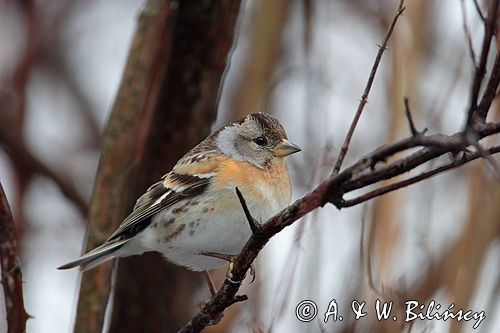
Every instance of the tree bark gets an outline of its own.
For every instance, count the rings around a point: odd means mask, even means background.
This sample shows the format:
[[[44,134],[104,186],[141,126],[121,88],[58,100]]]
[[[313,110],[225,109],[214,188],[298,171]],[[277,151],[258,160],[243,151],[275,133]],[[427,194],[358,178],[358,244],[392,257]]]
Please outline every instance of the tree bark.
[[[89,233],[87,249],[91,249],[103,242],[130,211],[139,195],[171,168],[182,155],[209,134],[211,123],[215,120],[217,95],[233,40],[235,24],[240,1],[181,1],[149,0],[141,15],[117,98],[105,134],[100,162],[89,217]],[[169,332],[181,326],[196,308],[192,298],[201,280],[194,274],[168,264],[156,254],[146,254],[142,256],[127,258],[119,262],[114,292],[114,298],[110,321],[110,332]],[[104,324],[105,311],[111,288],[111,264],[104,264],[83,276],[75,332],[100,332]]]
[[[26,321],[29,317],[24,308],[22,282],[22,275],[18,255],[18,248],[15,227],[10,208],[1,183],[0,184],[0,253],[1,283],[3,287],[7,317],[8,333],[25,333]]]

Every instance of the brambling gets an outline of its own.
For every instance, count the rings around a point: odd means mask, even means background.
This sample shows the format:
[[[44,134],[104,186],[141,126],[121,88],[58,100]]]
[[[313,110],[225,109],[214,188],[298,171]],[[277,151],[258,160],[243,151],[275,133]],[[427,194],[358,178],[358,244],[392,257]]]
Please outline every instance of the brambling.
[[[150,251],[158,251],[169,261],[195,271],[209,270],[225,264],[224,255],[233,256],[238,255],[251,235],[251,230],[235,190],[240,190],[251,213],[257,221],[265,221],[291,203],[291,184],[284,157],[302,150],[288,141],[285,131],[277,119],[264,113],[253,113],[214,132],[180,159],[171,171],[154,184],[138,199],[132,212],[103,244],[74,261],[63,265],[58,269],[66,269],[79,266],[81,270],[86,270],[112,258],[141,254]],[[220,258],[206,253],[221,254]]]

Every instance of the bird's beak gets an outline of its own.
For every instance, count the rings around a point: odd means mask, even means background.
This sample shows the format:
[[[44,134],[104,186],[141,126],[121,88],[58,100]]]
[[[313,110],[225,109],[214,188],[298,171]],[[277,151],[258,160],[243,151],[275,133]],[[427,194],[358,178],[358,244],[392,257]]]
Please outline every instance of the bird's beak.
[[[274,156],[278,156],[283,157],[301,151],[301,148],[285,139],[283,139],[280,143],[275,146],[273,152]]]

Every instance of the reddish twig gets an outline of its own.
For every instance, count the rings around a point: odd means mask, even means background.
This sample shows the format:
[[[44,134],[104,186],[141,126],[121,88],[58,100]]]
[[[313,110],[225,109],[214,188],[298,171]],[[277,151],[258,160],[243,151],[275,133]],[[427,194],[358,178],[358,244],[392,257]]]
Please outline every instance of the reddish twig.
[[[26,321],[29,317],[25,310],[24,306],[22,284],[22,274],[19,263],[17,242],[14,222],[12,216],[6,196],[0,182],[0,257],[1,279],[4,295],[7,315],[8,333],[12,333],[25,332]]]
[[[397,21],[405,9],[403,6],[405,0],[400,0],[400,3],[387,32],[381,44],[373,65],[364,91],[362,95],[355,114],[347,134],[341,147],[338,158],[333,170],[333,174],[337,174],[340,170],[344,159],[347,153],[350,142],[355,129],[366,104],[368,100],[368,98],[377,70],[383,54],[387,46],[389,40],[392,34]]]

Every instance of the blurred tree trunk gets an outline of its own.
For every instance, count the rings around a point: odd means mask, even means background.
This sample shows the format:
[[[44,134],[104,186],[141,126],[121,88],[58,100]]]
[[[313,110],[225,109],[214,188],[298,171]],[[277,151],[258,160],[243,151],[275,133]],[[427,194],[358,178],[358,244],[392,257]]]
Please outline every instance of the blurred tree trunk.
[[[390,78],[388,82],[389,117],[388,121],[389,125],[387,142],[392,142],[408,135],[409,130],[404,110],[403,96],[419,96],[418,83],[420,79],[421,70],[419,61],[425,52],[426,19],[428,15],[429,6],[427,1],[406,4],[409,8],[406,14],[408,25],[411,30],[411,39],[407,38],[405,34],[395,30],[393,41],[395,46],[389,49],[391,58]],[[373,229],[375,240],[375,253],[379,272],[385,283],[389,283],[395,278],[394,274],[393,259],[397,252],[393,250],[398,246],[397,242],[401,238],[400,231],[402,207],[404,206],[405,189],[379,197],[375,202],[373,214]],[[420,108],[416,100],[410,100],[410,105],[414,118]],[[392,158],[397,159],[401,155],[396,155]]]
[[[427,25],[426,19],[430,8],[427,1],[407,2],[408,10],[405,15],[411,32],[411,39],[398,30],[394,32],[393,41],[394,46],[389,49],[390,59],[390,78],[388,82],[388,97],[389,105],[387,142],[392,142],[409,135],[409,130],[407,120],[405,116],[403,100],[403,96],[419,96],[418,85],[421,71],[420,60],[425,51],[425,36]],[[398,252],[397,250],[401,245],[401,222],[405,204],[406,188],[377,198],[374,202],[372,220],[371,236],[374,249],[369,249],[376,265],[373,272],[378,278],[374,281],[376,285],[392,285],[398,278],[398,271],[394,269]],[[400,324],[392,321],[383,321],[376,327],[381,332],[397,332],[401,330]],[[412,99],[410,105],[413,117],[418,113],[419,105]],[[401,155],[396,154],[393,158],[398,159]],[[371,294],[375,299],[378,295]],[[387,184],[391,182],[383,182]]]
[[[228,119],[235,119],[252,112],[260,111],[265,112],[266,103],[270,89],[272,76],[281,57],[283,32],[290,13],[290,8],[291,2],[286,0],[274,0],[272,1],[260,0],[256,2],[254,11],[252,17],[249,52],[245,57],[245,63],[243,67],[242,74],[231,99],[230,115]]]
[[[170,169],[184,153],[209,134],[211,123],[215,120],[217,95],[233,39],[235,23],[239,7],[239,1],[183,1],[149,0],[141,14],[121,84],[104,138],[102,153],[89,215],[89,233],[87,249],[91,249],[106,239],[114,229],[131,210],[138,196]],[[181,326],[196,308],[193,298],[201,280],[194,274],[166,263],[159,255],[149,254],[122,260],[118,266],[110,319],[110,332],[171,332]],[[111,288],[111,264],[105,264],[83,275],[75,332],[100,332],[103,326],[106,306]]]
[[[500,185],[491,179],[491,175],[485,169],[484,164],[476,163],[467,170],[469,185],[469,211],[466,224],[460,236],[455,243],[456,245],[448,258],[447,265],[443,278],[451,299],[458,309],[471,309],[475,290],[479,286],[481,271],[486,269],[484,265],[488,251],[498,238],[496,232],[500,225],[500,207],[498,203],[500,199]],[[456,321],[450,321],[450,332],[458,331],[463,325]]]
[[[29,317],[25,310],[24,305],[22,273],[20,267],[18,246],[16,234],[16,229],[8,202],[1,183],[0,184],[0,270],[1,272],[0,279],[3,289],[3,294],[5,301],[6,316],[8,329],[7,333],[25,332],[26,322]]]

